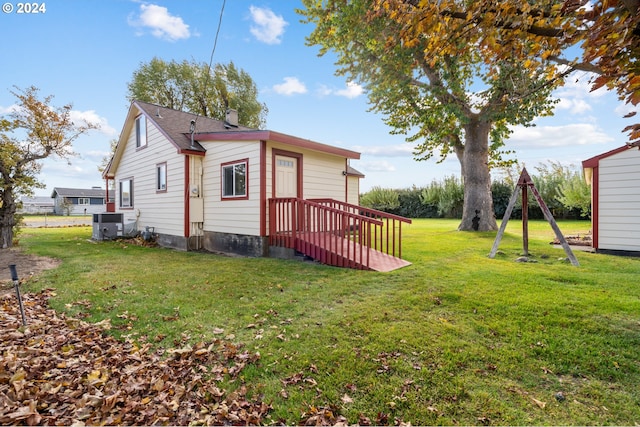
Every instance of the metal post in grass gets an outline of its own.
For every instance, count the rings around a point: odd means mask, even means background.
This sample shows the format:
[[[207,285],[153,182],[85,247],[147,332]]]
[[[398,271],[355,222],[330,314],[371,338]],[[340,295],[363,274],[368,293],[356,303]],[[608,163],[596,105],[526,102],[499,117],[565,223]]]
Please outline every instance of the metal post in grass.
[[[17,272],[16,265],[12,263],[9,267],[14,285],[17,299],[18,301],[22,319],[22,324],[25,328],[27,326],[25,314],[19,288],[19,280]]]

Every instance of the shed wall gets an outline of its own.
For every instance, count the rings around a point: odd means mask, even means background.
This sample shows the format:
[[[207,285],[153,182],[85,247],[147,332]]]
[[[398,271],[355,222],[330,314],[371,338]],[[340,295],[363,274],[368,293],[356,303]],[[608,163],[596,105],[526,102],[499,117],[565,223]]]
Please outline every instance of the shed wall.
[[[640,149],[629,149],[600,160],[599,167],[599,189],[598,196],[599,214],[598,229],[599,241],[598,248],[607,250],[640,251],[640,185]]]

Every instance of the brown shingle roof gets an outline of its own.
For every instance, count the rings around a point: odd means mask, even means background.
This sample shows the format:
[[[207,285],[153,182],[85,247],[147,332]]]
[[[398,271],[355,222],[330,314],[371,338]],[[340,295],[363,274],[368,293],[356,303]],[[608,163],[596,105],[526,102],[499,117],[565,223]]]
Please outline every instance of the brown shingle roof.
[[[255,130],[244,126],[229,126],[226,122],[210,118],[187,112],[180,111],[140,101],[135,101],[132,103],[145,113],[148,119],[153,122],[160,131],[167,137],[177,145],[178,149],[185,150],[205,151],[201,145],[194,141],[194,149],[191,148],[190,129],[191,120],[196,120],[196,133],[225,132]]]

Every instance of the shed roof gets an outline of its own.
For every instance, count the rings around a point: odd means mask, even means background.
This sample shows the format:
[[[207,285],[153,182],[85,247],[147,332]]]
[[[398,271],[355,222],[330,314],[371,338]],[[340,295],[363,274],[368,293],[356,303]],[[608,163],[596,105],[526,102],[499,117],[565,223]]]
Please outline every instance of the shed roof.
[[[601,154],[582,161],[583,173],[587,184],[591,185],[591,179],[593,168],[598,167],[600,160],[607,158],[611,156],[625,151],[629,149],[636,148],[640,148],[640,142],[634,142],[636,143],[631,143],[606,152]]]
[[[97,188],[88,189],[68,188],[55,187],[52,193],[51,198],[56,198],[57,196],[64,197],[77,197],[100,198],[105,198],[105,190]]]

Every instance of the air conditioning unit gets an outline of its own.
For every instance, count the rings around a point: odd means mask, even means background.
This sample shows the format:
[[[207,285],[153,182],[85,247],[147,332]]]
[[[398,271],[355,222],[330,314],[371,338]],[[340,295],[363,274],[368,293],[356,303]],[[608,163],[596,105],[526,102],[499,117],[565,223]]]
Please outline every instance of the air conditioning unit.
[[[123,224],[123,213],[100,213],[93,215],[93,226],[92,239],[98,241],[115,239],[123,236],[124,225]]]

